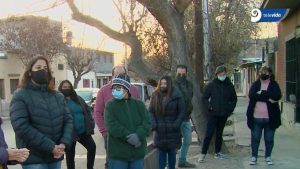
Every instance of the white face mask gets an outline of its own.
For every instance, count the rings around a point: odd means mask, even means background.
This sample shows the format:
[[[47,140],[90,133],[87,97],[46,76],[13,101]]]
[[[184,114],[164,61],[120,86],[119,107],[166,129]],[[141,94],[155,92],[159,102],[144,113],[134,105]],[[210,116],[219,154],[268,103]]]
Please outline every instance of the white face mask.
[[[226,79],[226,75],[222,76],[218,76],[218,78],[220,81],[224,81]]]

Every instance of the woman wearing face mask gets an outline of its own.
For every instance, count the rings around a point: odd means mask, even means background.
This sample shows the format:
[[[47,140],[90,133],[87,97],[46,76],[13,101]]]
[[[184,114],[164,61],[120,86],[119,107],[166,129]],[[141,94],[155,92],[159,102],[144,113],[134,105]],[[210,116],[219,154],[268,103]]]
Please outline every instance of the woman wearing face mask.
[[[122,74],[112,80],[112,93],[113,99],[106,104],[104,113],[105,117],[105,123],[108,133],[108,146],[107,150],[108,162],[108,169],[143,169],[144,163],[144,157],[146,153],[147,145],[146,138],[149,134],[151,125],[149,114],[143,102],[135,99],[131,97],[130,92],[130,85],[128,75]]]
[[[268,165],[272,165],[271,155],[274,144],[274,137],[275,131],[281,124],[280,111],[278,102],[281,97],[281,91],[278,84],[274,79],[272,71],[269,67],[263,66],[259,72],[259,76],[258,80],[253,83],[250,89],[249,94],[249,103],[247,111],[247,122],[248,126],[251,131],[251,140],[252,156],[250,160],[250,165],[254,165],[257,163],[258,151],[262,133],[262,130],[264,130],[265,152],[265,160]]]
[[[66,106],[63,95],[53,90],[53,88],[49,86],[49,82],[52,78],[50,67],[47,59],[43,57],[38,57],[31,60],[31,61],[27,66],[23,75],[19,89],[15,91],[15,92],[10,105],[10,118],[16,137],[16,143],[18,148],[26,148],[30,150],[30,154],[27,160],[22,165],[23,169],[61,169],[61,161],[66,147],[70,145],[71,141],[71,135],[73,128],[72,116],[66,108]]]
[[[94,141],[91,135],[94,134],[94,130],[95,124],[91,112],[90,108],[81,97],[77,95],[70,81],[64,80],[59,85],[58,89],[65,97],[66,102],[69,109],[73,117],[73,124],[74,128],[73,133],[73,141],[70,147],[66,151],[66,163],[68,169],[75,169],[75,163],[74,159],[75,155],[75,148],[77,142],[81,143],[87,150],[87,169],[94,169],[94,163],[96,150],[96,146]]]
[[[223,132],[227,119],[233,112],[236,105],[237,100],[237,96],[233,85],[230,80],[226,75],[227,70],[225,66],[220,66],[216,68],[215,74],[217,77],[211,82],[207,85],[204,91],[202,99],[204,105],[208,111],[207,115],[208,119],[206,130],[201,152],[199,156],[198,162],[204,162],[205,154],[206,156],[209,146],[210,142],[214,133],[216,134],[215,141],[215,154],[214,159],[224,159],[225,155],[221,153],[221,148],[223,140],[222,135],[223,137]]]
[[[170,76],[163,76],[159,81],[156,89],[153,93],[151,98],[149,110],[151,115],[152,129],[155,133],[154,134],[154,145],[158,148],[159,154],[159,169],[164,169],[168,159],[168,165],[169,169],[175,169],[176,157],[176,150],[180,148],[182,143],[180,127],[184,119],[185,107],[184,99],[178,89],[173,87],[172,81]]]

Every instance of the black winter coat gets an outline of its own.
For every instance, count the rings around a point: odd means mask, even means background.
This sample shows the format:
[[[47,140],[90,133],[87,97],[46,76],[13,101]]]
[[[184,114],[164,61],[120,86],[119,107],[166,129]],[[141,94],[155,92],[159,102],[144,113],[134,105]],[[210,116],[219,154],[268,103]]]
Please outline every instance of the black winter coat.
[[[182,144],[181,139],[182,137],[180,128],[184,118],[185,106],[184,100],[180,92],[175,88],[174,89],[170,97],[167,101],[165,108],[165,112],[163,115],[158,112],[155,112],[155,109],[152,103],[150,103],[149,111],[151,115],[152,128],[154,132],[154,142],[155,146],[161,149],[169,149],[180,148],[181,144]],[[152,96],[153,97],[151,98],[156,97],[157,93],[155,91]]]
[[[187,120],[186,121],[190,119],[190,116],[192,112],[193,108],[192,102],[193,94],[193,85],[190,81],[186,80],[184,81],[180,81],[176,79],[175,81],[174,81],[177,88],[178,88],[182,95],[184,99],[185,105],[185,109],[186,107],[185,113],[184,120]]]
[[[211,115],[221,117],[227,117],[231,115],[235,108],[237,101],[237,96],[233,85],[228,77],[223,81],[221,81],[217,78],[216,78],[211,82],[207,85],[204,91],[202,99],[204,105],[207,109],[210,116]]]
[[[266,91],[265,90],[261,92],[261,94],[256,93],[261,90],[261,81],[257,79],[252,85],[249,92],[249,103],[247,111],[247,124],[250,129],[252,129],[253,125],[254,115],[254,111],[256,104],[257,101],[266,102],[269,116],[269,124],[272,129],[276,129],[277,128],[281,125],[281,121],[279,104],[278,102],[274,103],[270,103],[269,99],[271,99],[275,101],[279,101],[281,98],[281,91],[279,86],[277,82],[273,80],[271,80],[269,85]]]
[[[72,140],[71,135],[72,135],[73,125],[72,117],[69,111],[66,107],[64,96],[58,92],[52,92],[48,91],[47,86],[36,86],[31,83],[25,88],[19,89],[15,92],[10,105],[10,117],[12,125],[16,135],[16,143],[18,148],[26,148],[30,150],[30,154],[28,159],[23,163],[25,164],[50,163],[62,160],[63,157],[59,159],[54,159],[52,153],[54,146],[62,143],[69,147]]]

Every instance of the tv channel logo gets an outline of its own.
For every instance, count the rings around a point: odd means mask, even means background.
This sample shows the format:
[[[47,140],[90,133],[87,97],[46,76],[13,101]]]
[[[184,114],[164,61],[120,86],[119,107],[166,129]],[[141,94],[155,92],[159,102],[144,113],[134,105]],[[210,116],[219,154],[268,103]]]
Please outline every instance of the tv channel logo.
[[[288,15],[289,9],[281,8],[264,8],[262,9],[253,9],[251,12],[251,22],[278,22],[282,20]]]

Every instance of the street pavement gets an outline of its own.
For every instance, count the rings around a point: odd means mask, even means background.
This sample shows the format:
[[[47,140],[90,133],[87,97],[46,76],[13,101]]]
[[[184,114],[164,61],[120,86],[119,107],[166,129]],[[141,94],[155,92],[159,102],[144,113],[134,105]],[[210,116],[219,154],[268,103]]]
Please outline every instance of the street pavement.
[[[259,151],[259,155],[258,164],[254,166],[250,166],[249,163],[250,156],[251,150],[248,155],[240,156],[229,155],[229,158],[235,159],[229,161],[237,163],[235,168],[248,169],[294,169],[299,169],[300,149],[300,131],[295,129],[289,129],[283,126],[279,126],[281,127],[276,131],[275,136],[275,143],[272,155],[272,157],[274,164],[273,166],[268,166],[264,161],[264,142],[262,137],[262,139]],[[234,114],[231,118],[235,123],[231,126],[226,126],[224,133],[232,133],[233,135],[228,140],[234,139],[236,145],[245,149],[250,150],[250,131],[247,127],[246,122],[246,118],[245,114],[248,103],[248,97],[238,97],[238,102],[234,112]],[[103,141],[101,136],[99,132],[95,129],[95,135],[93,135],[97,146],[95,164],[95,169],[103,169],[104,164],[105,160],[105,151],[103,147]],[[76,168],[81,169],[86,168],[86,151],[84,147],[77,143],[76,150],[76,155],[75,159],[76,163]],[[2,126],[4,131],[7,143],[11,147],[15,147],[14,133],[11,127],[10,122],[7,117]],[[188,160],[196,164],[198,155],[201,148],[198,144],[192,144],[188,156]],[[206,163],[212,163],[217,162],[212,157],[212,155],[208,155]],[[20,164],[15,166],[9,166],[9,169],[21,169]],[[193,131],[193,142],[197,142],[197,136]],[[204,164],[197,164],[197,169],[202,169]],[[64,160],[62,163],[62,169],[66,169],[65,162]],[[205,164],[207,169],[214,169],[210,167],[209,168],[209,164]],[[228,168],[228,167],[220,165],[219,168]]]

